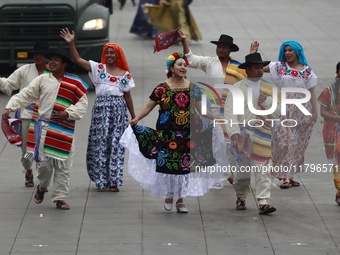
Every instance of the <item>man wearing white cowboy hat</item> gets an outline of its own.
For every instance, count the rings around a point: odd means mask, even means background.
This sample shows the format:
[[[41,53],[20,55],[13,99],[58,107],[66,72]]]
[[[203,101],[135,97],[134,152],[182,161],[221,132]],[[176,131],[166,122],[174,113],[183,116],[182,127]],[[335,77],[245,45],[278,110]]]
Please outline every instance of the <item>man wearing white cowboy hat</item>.
[[[244,114],[240,115],[233,114],[233,102],[234,98],[232,93],[228,93],[225,104],[224,119],[229,121],[226,125],[227,132],[232,141],[229,147],[230,152],[235,158],[237,163],[238,169],[234,175],[234,189],[237,197],[236,206],[236,210],[246,210],[246,197],[250,190],[250,183],[251,173],[254,172],[255,178],[255,194],[259,207],[259,214],[267,214],[276,211],[276,208],[269,204],[271,192],[271,179],[269,163],[271,158],[271,129],[272,123],[267,121],[270,119],[277,119],[280,114],[280,108],[278,100],[276,101],[277,105],[276,109],[271,115],[255,115],[249,108],[247,102],[249,100],[240,101],[242,105],[237,105],[237,108],[244,108]],[[252,105],[254,109],[263,110],[271,109],[273,102],[273,98],[277,96],[275,87],[262,79],[264,66],[268,65],[271,61],[262,61],[260,53],[254,53],[246,56],[245,62],[239,65],[239,68],[245,69],[248,77],[232,85],[239,88],[242,92],[245,98],[251,97],[252,101]],[[247,137],[248,147],[239,148]]]
[[[11,98],[2,113],[2,119],[8,118],[10,113],[19,109],[23,109],[33,101],[40,99],[35,105],[32,118],[34,121],[34,126],[29,129],[29,136],[26,157],[33,157],[36,162],[38,174],[37,176],[38,184],[34,199],[35,203],[39,204],[43,201],[45,193],[52,179],[53,179],[52,201],[56,203],[57,209],[66,210],[70,208],[68,204],[64,201],[69,192],[69,185],[70,171],[73,163],[74,151],[74,136],[75,120],[81,119],[86,113],[88,102],[86,94],[88,85],[77,76],[65,72],[66,67],[73,64],[68,50],[62,48],[58,48],[46,54],[46,57],[50,59],[49,66],[51,73],[47,74],[43,74],[34,79],[29,85]]]
[[[36,41],[33,48],[30,52],[33,53],[33,57],[34,63],[24,65],[15,70],[8,78],[0,77],[0,91],[10,96],[14,90],[21,90],[27,86],[31,81],[39,75],[48,72],[46,68],[46,57],[43,55],[49,51],[49,46],[47,42],[41,41]],[[16,112],[16,118],[22,120],[22,124],[17,132],[21,135],[23,139],[21,145],[21,153],[22,151],[21,163],[25,170],[25,187],[34,187],[34,183],[32,169],[32,161],[23,157],[26,152],[27,137],[29,125],[31,118],[34,104],[31,104],[24,109]]]

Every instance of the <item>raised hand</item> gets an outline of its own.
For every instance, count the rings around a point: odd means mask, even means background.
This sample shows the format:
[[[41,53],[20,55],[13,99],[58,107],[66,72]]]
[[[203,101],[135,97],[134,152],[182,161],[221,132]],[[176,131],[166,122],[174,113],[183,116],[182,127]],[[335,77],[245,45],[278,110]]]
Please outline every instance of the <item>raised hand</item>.
[[[75,38],[75,34],[73,30],[71,33],[68,29],[69,28],[65,28],[60,31],[60,36],[68,43],[69,43],[73,42]]]
[[[186,36],[184,32],[180,29],[178,29],[177,33],[179,38],[181,39],[181,40],[186,38]]]
[[[250,54],[255,53],[257,53],[259,48],[259,43],[257,41],[253,41],[255,42],[251,43],[250,48],[249,54],[250,52]]]

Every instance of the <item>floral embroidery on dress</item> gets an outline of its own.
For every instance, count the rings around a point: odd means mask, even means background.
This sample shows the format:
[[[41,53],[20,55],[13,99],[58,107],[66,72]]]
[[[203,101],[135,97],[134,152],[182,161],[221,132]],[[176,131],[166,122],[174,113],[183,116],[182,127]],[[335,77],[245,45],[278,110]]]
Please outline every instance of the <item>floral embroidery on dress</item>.
[[[123,76],[113,76],[106,72],[106,67],[102,64],[98,64],[98,70],[97,68],[98,76],[99,80],[103,82],[107,82],[108,85],[113,86],[118,86],[120,90],[127,91],[128,87],[129,89],[129,84],[132,78],[130,73],[126,72]]]
[[[124,76],[124,77],[120,79],[119,86],[120,89],[123,90],[124,90],[124,89],[128,83],[127,78],[126,80],[126,76]]]
[[[106,75],[105,69],[100,69],[102,70],[98,70],[99,74],[98,77],[101,79],[99,80],[105,81],[107,76]]]
[[[117,77],[113,76],[114,77],[110,77],[110,82],[114,82],[113,83],[117,82],[118,78],[117,80]]]
[[[307,67],[303,70],[298,70],[290,68],[285,62],[281,62],[277,63],[277,72],[279,76],[284,76],[288,75],[297,78],[301,78],[307,80],[308,80],[311,74],[311,69],[309,66]]]
[[[201,134],[201,126],[200,118],[195,111],[194,102],[201,99],[202,92],[197,85],[191,84],[189,88],[179,89],[171,89],[165,82],[156,87],[150,95],[150,99],[154,101],[160,106],[158,119],[156,125],[157,130],[142,126],[136,125],[132,126],[138,142],[142,154],[147,158],[151,158],[156,159],[156,172],[175,174],[187,174],[197,166],[206,165],[212,165],[216,162],[213,157],[211,145],[212,130],[208,128],[206,132]]]

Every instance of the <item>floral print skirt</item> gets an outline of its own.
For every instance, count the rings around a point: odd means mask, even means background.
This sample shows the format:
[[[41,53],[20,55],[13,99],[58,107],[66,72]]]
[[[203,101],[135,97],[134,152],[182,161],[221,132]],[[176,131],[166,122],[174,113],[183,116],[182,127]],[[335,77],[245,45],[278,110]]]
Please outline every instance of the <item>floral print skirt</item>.
[[[274,174],[276,177],[284,179],[291,178],[295,173],[304,171],[304,155],[310,140],[312,133],[314,124],[312,120],[311,116],[305,115],[294,105],[287,105],[287,115],[280,118],[280,122],[276,122],[273,129],[272,136],[272,155],[273,165],[277,167],[280,171]],[[311,113],[311,104],[305,106]],[[289,122],[288,119],[296,120],[296,127],[293,122]],[[287,127],[281,124],[283,120],[284,122]]]
[[[123,182],[123,171],[125,148],[119,144],[119,141],[128,124],[128,119],[126,103],[123,97],[119,96],[98,96],[95,101],[92,111],[91,124],[89,132],[86,161],[88,174],[90,178],[96,185],[96,189],[106,189],[115,186],[122,186]]]

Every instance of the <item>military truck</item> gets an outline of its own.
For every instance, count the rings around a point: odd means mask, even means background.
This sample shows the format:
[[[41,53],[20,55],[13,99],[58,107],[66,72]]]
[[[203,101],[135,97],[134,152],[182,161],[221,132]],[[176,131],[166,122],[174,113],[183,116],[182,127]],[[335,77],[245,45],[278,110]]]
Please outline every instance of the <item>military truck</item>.
[[[109,22],[110,14],[108,8],[100,5],[98,0],[0,0],[0,64],[2,68],[15,68],[25,63],[34,62],[30,53],[35,41],[47,41],[51,49],[62,46],[67,46],[64,40],[60,37],[59,32],[62,28],[68,27],[70,30],[74,30],[76,34],[76,46],[82,58],[100,61],[102,49],[102,46],[109,41]]]

